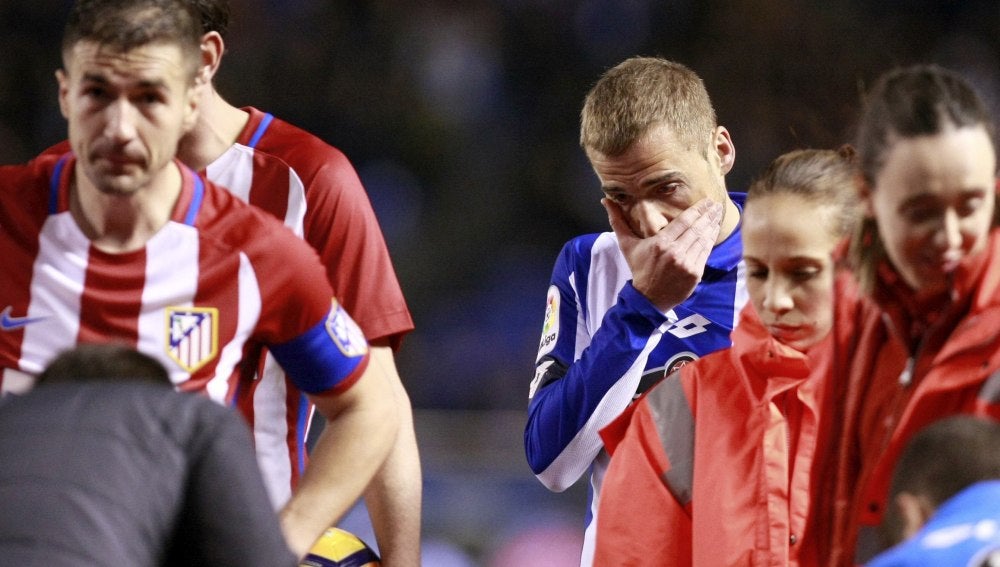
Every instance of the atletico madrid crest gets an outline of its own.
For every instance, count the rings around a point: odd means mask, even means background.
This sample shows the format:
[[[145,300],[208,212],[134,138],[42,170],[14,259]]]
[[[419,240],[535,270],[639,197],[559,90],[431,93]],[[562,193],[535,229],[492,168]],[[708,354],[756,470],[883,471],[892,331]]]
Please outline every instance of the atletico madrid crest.
[[[213,359],[217,355],[218,341],[218,309],[198,307],[168,307],[166,311],[168,344],[167,349],[168,355],[189,373],[193,373]]]

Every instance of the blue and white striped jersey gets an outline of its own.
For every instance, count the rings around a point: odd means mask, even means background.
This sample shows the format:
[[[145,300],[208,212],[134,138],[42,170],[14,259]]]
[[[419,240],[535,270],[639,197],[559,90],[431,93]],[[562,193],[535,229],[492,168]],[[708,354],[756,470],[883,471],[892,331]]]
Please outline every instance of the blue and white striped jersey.
[[[619,415],[637,395],[674,369],[697,358],[730,345],[730,334],[747,299],[739,227],[711,251],[702,280],[688,299],[665,314],[631,286],[632,274],[612,232],[579,236],[565,244],[555,264],[547,296],[542,335],[529,394],[529,412],[524,441],[529,465],[542,483],[553,491],[563,491],[577,481],[586,471],[591,470],[591,509],[584,551],[584,565],[591,554],[593,539],[591,518],[608,459],[598,432]],[[746,194],[730,192],[730,196],[741,210]]]

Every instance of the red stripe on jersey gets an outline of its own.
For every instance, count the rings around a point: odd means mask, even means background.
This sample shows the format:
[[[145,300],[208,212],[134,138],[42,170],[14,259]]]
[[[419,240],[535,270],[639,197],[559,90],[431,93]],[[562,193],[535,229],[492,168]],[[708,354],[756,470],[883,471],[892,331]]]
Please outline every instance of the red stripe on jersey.
[[[26,317],[30,296],[31,267],[39,250],[38,233],[48,214],[47,201],[37,198],[38,187],[29,181],[43,171],[51,173],[60,155],[56,154],[43,159],[37,158],[30,163],[30,168],[10,166],[0,168],[0,175],[17,189],[0,193],[0,229],[7,237],[0,239],[0,256],[4,263],[4,280],[11,283],[3,289],[1,310],[10,307],[9,317]],[[24,335],[24,327],[0,331],[0,365],[4,368],[19,368],[18,359]],[[0,372],[0,387],[2,387],[2,372]]]
[[[268,165],[261,153],[255,152],[253,162],[253,180],[248,202],[270,213],[283,223],[287,214],[289,195],[289,181],[290,173],[287,166],[279,168]]]
[[[138,340],[138,320],[142,305],[142,292],[145,286],[146,248],[123,254],[109,254],[91,246],[80,304],[78,343],[103,342],[113,340],[135,346]],[[100,326],[94,324],[100,320]]]

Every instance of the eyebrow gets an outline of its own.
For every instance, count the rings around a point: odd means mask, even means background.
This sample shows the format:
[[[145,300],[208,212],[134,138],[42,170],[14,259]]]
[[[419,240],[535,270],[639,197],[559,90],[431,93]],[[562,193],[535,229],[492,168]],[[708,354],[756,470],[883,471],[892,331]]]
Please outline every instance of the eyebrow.
[[[150,80],[141,80],[136,84],[129,87],[130,88],[137,87],[143,89],[157,89],[166,88],[166,83],[162,80]],[[110,85],[111,83],[104,75],[93,73],[83,73],[82,80],[86,82],[96,83],[102,85]]]
[[[923,193],[909,197],[900,203],[900,208],[917,205],[946,203],[948,201],[937,194],[931,193]],[[989,192],[987,189],[979,188],[968,188],[957,191],[959,198],[981,197]]]
[[[665,182],[678,179],[685,179],[685,177],[680,171],[674,170],[670,170],[645,181],[639,186],[643,189],[659,185]],[[620,188],[615,185],[602,185],[601,190],[605,192],[620,190]]]

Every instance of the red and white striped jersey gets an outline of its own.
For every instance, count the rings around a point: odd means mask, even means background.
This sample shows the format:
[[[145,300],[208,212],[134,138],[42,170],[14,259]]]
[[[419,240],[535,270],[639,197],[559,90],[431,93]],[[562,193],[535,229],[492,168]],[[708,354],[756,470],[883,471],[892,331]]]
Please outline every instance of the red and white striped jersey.
[[[346,155],[310,133],[252,107],[243,108],[250,116],[236,142],[202,172],[209,180],[280,219],[291,231],[307,241],[318,253],[335,296],[370,341],[384,339],[396,350],[404,337],[414,325],[389,256],[387,247],[364,187]],[[307,462],[306,441],[314,407],[293,384],[286,381],[284,372],[260,345],[250,348],[247,363],[257,366],[259,378],[240,390],[236,404],[253,428],[258,459],[273,501],[277,507],[286,502]],[[47,150],[43,155],[65,153],[70,147],[63,142]]]
[[[251,107],[245,107],[250,116],[236,143],[206,168],[205,176],[248,202],[274,215],[317,251],[338,299],[370,340],[385,339],[395,349],[414,326],[394,270],[378,222],[358,175],[344,154],[312,134]],[[256,351],[259,379],[240,392],[238,406],[253,426],[258,458],[276,507],[287,500],[307,462],[306,441],[314,407],[285,377],[283,370],[265,350]]]
[[[0,369],[0,390],[11,393],[30,387],[34,376],[59,352],[82,342],[121,341],[163,362],[179,390],[202,391],[221,403],[233,403],[244,389],[251,389],[252,369],[241,363],[256,345],[266,345],[288,371],[293,386],[310,394],[345,390],[360,376],[367,362],[367,345],[360,330],[335,300],[315,252],[277,221],[179,164],[184,184],[170,221],[138,251],[113,255],[94,248],[73,219],[68,207],[75,157],[46,154],[25,165],[0,167],[0,256],[5,266],[0,272]]]
[[[403,336],[413,329],[413,322],[398,281],[381,230],[367,194],[354,168],[343,153],[310,133],[252,107],[244,107],[251,116],[235,145],[206,169],[208,179],[228,188],[243,199],[272,213],[308,242],[319,254],[337,298],[361,327],[369,341],[388,339],[393,348],[398,348]],[[284,162],[289,173],[264,163],[236,157],[248,149],[276,157]]]

